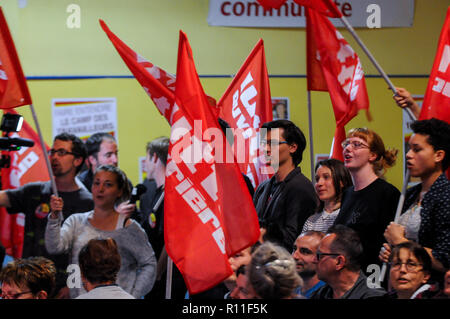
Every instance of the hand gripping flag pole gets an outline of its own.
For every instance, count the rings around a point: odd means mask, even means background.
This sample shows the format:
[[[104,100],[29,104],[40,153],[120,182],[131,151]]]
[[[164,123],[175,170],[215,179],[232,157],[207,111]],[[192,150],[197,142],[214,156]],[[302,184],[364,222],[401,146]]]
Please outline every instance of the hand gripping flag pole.
[[[52,189],[53,193],[55,196],[59,196],[58,191],[56,185],[55,179],[51,166],[48,153],[46,149],[44,139],[43,139],[36,113],[33,104],[30,104],[30,106],[34,122],[35,122],[36,130],[38,134],[40,143],[43,153],[44,158],[45,160],[49,175]]]

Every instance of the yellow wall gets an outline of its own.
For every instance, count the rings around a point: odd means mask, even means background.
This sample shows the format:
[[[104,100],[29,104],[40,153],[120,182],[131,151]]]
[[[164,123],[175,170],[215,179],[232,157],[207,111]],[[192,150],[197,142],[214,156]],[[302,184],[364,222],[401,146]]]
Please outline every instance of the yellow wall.
[[[305,29],[279,29],[211,27],[207,25],[208,0],[42,0],[36,1],[28,0],[26,8],[18,8],[16,0],[1,0],[2,6],[14,37],[24,72],[28,76],[111,75],[130,75],[129,71],[99,26],[98,19],[102,18],[119,37],[144,57],[170,72],[175,73],[179,29],[183,29],[188,35],[199,75],[230,75],[236,72],[260,37],[264,39],[269,74],[294,75],[305,74]],[[91,79],[87,80],[28,80],[29,86],[44,138],[51,145],[51,98],[96,97],[117,97],[118,109],[120,164],[134,183],[138,182],[137,157],[144,156],[146,142],[156,137],[169,134],[169,127],[135,79]],[[439,35],[449,0],[417,0],[413,28],[390,28],[379,30],[357,29],[358,33],[388,74],[424,75],[429,73],[432,65]],[[345,127],[366,126],[372,128],[381,135],[387,146],[402,149],[401,110],[396,107],[385,82],[378,78],[366,78],[373,119],[369,124],[362,112]],[[274,97],[290,97],[291,119],[300,126],[308,138],[308,116],[306,102],[306,80],[302,78],[270,78],[271,92]],[[316,153],[328,153],[334,130],[334,119],[328,93],[312,92],[314,149]],[[201,78],[206,93],[219,100],[232,78]],[[411,92],[420,94],[424,92],[427,82],[427,78],[392,78],[393,83],[398,86],[407,87]],[[68,14],[65,9],[71,2],[81,6],[81,29],[70,29],[65,25]],[[340,30],[361,58],[366,74],[378,74],[346,30]],[[387,179],[400,189],[402,182],[402,156],[395,167],[388,172]],[[306,149],[302,166],[305,175],[310,176],[309,148]],[[18,109],[32,125],[32,120],[27,106]]]

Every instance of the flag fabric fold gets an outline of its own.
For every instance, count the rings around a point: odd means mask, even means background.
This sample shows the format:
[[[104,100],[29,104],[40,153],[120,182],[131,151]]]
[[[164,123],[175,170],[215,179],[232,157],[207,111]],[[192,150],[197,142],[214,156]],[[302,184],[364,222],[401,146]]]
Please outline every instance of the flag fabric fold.
[[[345,138],[345,134],[342,134],[344,127],[352,118],[356,116],[359,110],[364,109],[370,121],[369,108],[369,101],[365,82],[364,73],[358,56],[344,38],[336,29],[328,19],[316,11],[310,9],[306,9],[307,24],[309,33],[307,36],[308,71],[317,71],[314,73],[308,73],[308,89],[313,90],[328,90],[333,107],[336,123],[336,130],[332,148],[333,152],[329,155],[337,159],[343,160],[342,152],[338,152],[342,149],[340,145]]]
[[[272,121],[273,117],[271,99],[269,80],[265,58],[264,43],[262,39],[260,39],[239,70],[218,103],[221,118],[225,120],[235,132],[235,141],[233,147],[236,158],[242,173],[248,176],[255,188],[263,181],[270,176],[262,171],[262,164],[258,155],[258,136],[261,125],[266,122]]]
[[[419,119],[420,120],[436,118],[450,123],[450,6],[447,11],[446,18],[440,35],[437,52],[435,58],[423,102]]]
[[[148,61],[144,58],[135,52],[111,31],[103,20],[100,20],[100,25],[132,73],[155,104],[160,113],[167,119],[169,119],[175,100],[175,95],[174,95],[176,79],[174,76]]]
[[[39,143],[39,139],[38,135],[28,123],[24,121],[20,132],[15,133],[10,137],[18,137],[33,140],[35,144],[33,147],[23,147],[18,151],[2,151],[2,158],[10,157],[10,167],[1,167],[1,181],[2,189],[10,189],[17,188],[30,182],[43,181],[49,181],[49,177],[43,153]],[[15,258],[20,258],[22,255],[22,250],[24,231],[25,216],[22,214],[8,214],[3,206],[0,210],[0,237],[3,245],[6,249],[7,253]],[[6,112],[17,114],[13,109]],[[46,145],[47,150],[50,148]]]
[[[128,46],[110,30],[104,21],[100,19],[99,22],[102,28],[132,73],[152,100],[161,114],[171,123],[170,116],[175,101],[174,94],[176,81],[176,77],[168,72],[150,62],[134,51]],[[216,117],[218,115],[218,111],[216,107],[216,102],[214,98],[207,96],[209,105],[215,110]]]
[[[28,88],[15,47],[14,43],[12,38],[4,15],[1,6],[0,9],[0,109],[8,109],[30,104],[32,103]]]

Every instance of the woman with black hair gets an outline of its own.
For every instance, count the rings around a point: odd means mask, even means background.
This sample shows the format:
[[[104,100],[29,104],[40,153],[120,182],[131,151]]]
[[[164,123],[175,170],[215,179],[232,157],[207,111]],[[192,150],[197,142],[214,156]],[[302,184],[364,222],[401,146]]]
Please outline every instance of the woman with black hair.
[[[406,194],[402,213],[398,224],[393,222],[387,227],[384,235],[388,243],[392,246],[411,240],[416,242],[423,246],[431,257],[433,270],[443,274],[450,266],[450,183],[445,174],[445,170],[449,167],[450,157],[450,125],[440,120],[431,119],[429,120],[416,121],[410,126],[414,133],[409,141],[410,150],[406,153],[407,167],[412,177],[420,177],[421,183],[409,189]],[[379,258],[386,262],[389,257],[390,249],[389,244],[384,244]]]
[[[316,213],[308,218],[303,227],[302,234],[312,230],[317,231],[326,232],[333,224],[339,213],[343,191],[348,187],[352,185],[352,182],[350,174],[341,161],[334,159],[327,159],[317,162],[315,169],[315,189],[320,201],[318,208]]]

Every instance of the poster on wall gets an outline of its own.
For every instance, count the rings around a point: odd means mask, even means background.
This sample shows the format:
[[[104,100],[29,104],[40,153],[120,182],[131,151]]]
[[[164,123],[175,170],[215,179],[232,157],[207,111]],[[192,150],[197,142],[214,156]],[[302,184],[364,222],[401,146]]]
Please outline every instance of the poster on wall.
[[[52,128],[53,138],[57,135],[64,132],[73,134],[84,140],[93,134],[99,132],[107,132],[114,136],[118,142],[117,109],[117,105],[116,98],[56,98],[52,100]]]
[[[139,183],[143,183],[143,182],[146,178],[147,174],[145,168],[145,161],[146,157],[144,156],[138,158],[139,176]]]
[[[272,104],[273,120],[284,119],[288,119],[290,118],[289,105],[289,99],[286,97],[276,97],[271,99]]]
[[[320,161],[324,160],[329,159],[330,155],[331,154],[315,154],[315,159],[314,168],[316,164]]]
[[[412,131],[410,127],[413,121],[410,117],[406,112],[402,112],[403,114],[403,144],[402,142],[404,160],[403,161],[403,171],[406,172],[406,154],[409,150],[409,140],[411,137],[413,132]],[[413,99],[415,100],[420,107],[422,106],[424,95],[416,95],[412,94]],[[420,178],[411,177],[409,183],[408,182],[408,187],[416,185],[416,184],[420,183]]]
[[[288,0],[278,9],[264,10],[262,6],[255,0],[209,0],[208,25],[213,26],[248,27],[260,27],[283,28],[305,27],[306,23],[305,12],[304,8],[296,3],[292,0]],[[414,18],[414,14],[415,0],[340,0],[342,1],[334,1],[342,13],[353,27],[381,28],[388,27],[412,27]],[[336,27],[343,27],[341,20],[333,18],[331,21]]]

